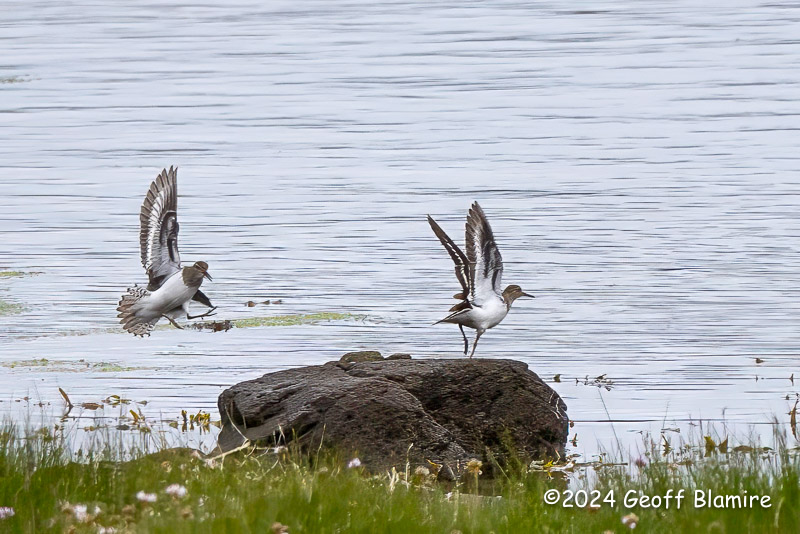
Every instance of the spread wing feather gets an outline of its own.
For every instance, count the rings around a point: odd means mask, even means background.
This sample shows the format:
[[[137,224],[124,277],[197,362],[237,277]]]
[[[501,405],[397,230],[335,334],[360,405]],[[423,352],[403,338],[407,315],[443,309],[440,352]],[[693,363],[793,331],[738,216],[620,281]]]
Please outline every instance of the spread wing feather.
[[[469,274],[469,262],[465,254],[461,250],[441,228],[429,214],[428,221],[433,231],[448,252],[455,264],[455,274],[462,288],[462,293],[457,294],[453,297],[460,299],[467,300],[468,296],[472,293],[470,283],[471,278]]]
[[[488,298],[502,294],[501,282],[503,269],[502,257],[495,242],[492,230],[481,207],[476,201],[470,209],[466,224],[466,241],[467,257],[470,268],[470,285],[473,299],[478,306]]]
[[[149,276],[148,290],[154,291],[160,287],[165,280],[180,270],[180,257],[178,247],[178,238],[179,226],[177,220],[177,168],[170,167],[168,172],[165,168],[152,183],[141,208],[140,217],[140,243],[142,263]]]

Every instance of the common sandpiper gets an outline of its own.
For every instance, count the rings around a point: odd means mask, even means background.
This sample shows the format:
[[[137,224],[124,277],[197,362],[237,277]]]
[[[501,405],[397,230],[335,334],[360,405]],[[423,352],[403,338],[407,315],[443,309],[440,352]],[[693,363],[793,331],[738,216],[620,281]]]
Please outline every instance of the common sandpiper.
[[[216,309],[205,294],[199,289],[204,278],[211,280],[206,262],[199,261],[188,267],[181,267],[178,247],[177,196],[177,168],[170,167],[168,172],[165,168],[151,184],[140,211],[140,242],[141,260],[149,278],[147,289],[136,286],[130,289],[122,296],[117,309],[120,322],[125,330],[139,336],[149,335],[159,320],[164,317],[177,328],[182,328],[174,319],[185,313],[188,320],[209,316]],[[194,316],[189,315],[188,305],[193,300],[211,308],[207,313]]]
[[[466,256],[429,214],[428,221],[435,234],[448,252],[455,264],[455,274],[463,290],[454,296],[459,302],[450,309],[451,314],[433,324],[438,324],[443,322],[457,324],[464,340],[464,355],[468,353],[469,343],[463,328],[465,326],[476,330],[476,334],[469,357],[474,355],[478,341],[485,331],[499,324],[507,315],[513,303],[518,297],[534,297],[524,292],[519,285],[510,285],[501,290],[501,281],[503,270],[502,258],[494,239],[493,233],[485,214],[476,201],[469,210],[466,225]]]

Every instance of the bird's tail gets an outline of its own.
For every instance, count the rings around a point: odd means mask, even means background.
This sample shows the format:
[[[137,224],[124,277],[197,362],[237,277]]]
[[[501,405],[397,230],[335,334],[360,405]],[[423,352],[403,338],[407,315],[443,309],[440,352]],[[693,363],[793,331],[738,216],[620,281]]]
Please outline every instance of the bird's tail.
[[[157,319],[149,321],[143,318],[137,316],[136,312],[141,308],[141,300],[150,294],[147,290],[141,287],[135,287],[133,288],[128,288],[127,293],[122,295],[117,309],[121,324],[126,331],[143,337],[145,334],[149,336],[157,321]]]
[[[450,308],[450,314],[444,318],[434,323],[434,325],[442,323],[457,323],[459,322],[453,319],[467,312],[472,309],[472,305],[467,301],[462,301]]]

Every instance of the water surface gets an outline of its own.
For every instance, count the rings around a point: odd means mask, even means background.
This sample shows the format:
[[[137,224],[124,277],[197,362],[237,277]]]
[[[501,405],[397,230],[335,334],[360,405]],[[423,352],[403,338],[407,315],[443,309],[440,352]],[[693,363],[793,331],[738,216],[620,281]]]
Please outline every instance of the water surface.
[[[418,357],[459,357],[462,342],[457,327],[431,324],[445,314],[458,287],[448,257],[424,221],[429,212],[460,243],[467,207],[478,199],[491,220],[506,263],[504,279],[536,295],[536,301],[519,301],[503,324],[482,337],[479,357],[522,359],[557,390],[568,404],[580,450],[590,454],[615,434],[627,447],[636,443],[636,431],[724,418],[734,434],[785,416],[798,393],[800,336],[799,177],[800,6],[779,3],[609,2],[371,2],[146,2],[134,5],[6,0],[0,27],[0,229],[0,268],[41,273],[34,276],[0,279],[0,299],[25,305],[25,313],[0,318],[0,362],[40,359],[89,363],[89,369],[2,367],[0,412],[19,417],[30,407],[24,396],[60,407],[59,386],[80,402],[116,395],[149,402],[146,411],[174,418],[181,409],[216,411],[216,397],[225,387],[279,368],[327,362],[354,348],[411,353]],[[331,311],[364,315],[367,319],[285,327],[237,329],[224,333],[164,330],[142,340],[116,330],[116,301],[128,285],[146,281],[138,256],[138,210],[151,179],[168,165],[179,165],[181,249],[184,261],[206,260],[215,279],[204,287],[224,318]],[[281,299],[283,304],[246,308],[246,300]],[[600,374],[614,382],[610,390],[593,384]],[[98,361],[135,369],[109,372]]]

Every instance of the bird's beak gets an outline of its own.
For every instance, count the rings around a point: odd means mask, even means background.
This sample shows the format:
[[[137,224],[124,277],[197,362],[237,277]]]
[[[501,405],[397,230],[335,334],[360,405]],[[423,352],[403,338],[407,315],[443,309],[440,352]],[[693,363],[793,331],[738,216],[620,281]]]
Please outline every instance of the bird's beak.
[[[523,292],[522,291],[521,296],[532,298],[536,298],[534,296]]]
[[[212,281],[213,280],[210,274],[206,271],[203,276],[209,280],[210,281]]]

